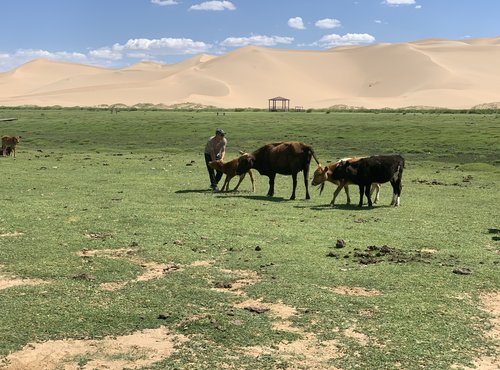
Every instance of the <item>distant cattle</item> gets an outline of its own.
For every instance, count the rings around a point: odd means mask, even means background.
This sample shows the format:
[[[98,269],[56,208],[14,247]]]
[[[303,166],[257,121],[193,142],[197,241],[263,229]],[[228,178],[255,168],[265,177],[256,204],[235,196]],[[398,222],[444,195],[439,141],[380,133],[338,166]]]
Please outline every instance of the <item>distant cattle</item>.
[[[344,189],[346,194],[347,200],[347,204],[351,203],[349,191],[349,185],[353,183],[346,179],[333,180],[332,176],[333,172],[341,163],[348,162],[352,162],[356,161],[360,159],[360,157],[355,157],[351,158],[345,158],[336,162],[331,163],[324,167],[318,164],[318,168],[315,170],[311,184],[314,186],[320,185],[320,194],[323,192],[326,181],[330,182],[338,186],[337,187],[333,194],[333,198],[330,204],[333,208],[336,198],[341,190]],[[371,186],[371,196],[375,191],[375,197],[374,204],[379,200],[380,184],[374,182]]]
[[[306,194],[306,199],[310,199],[308,188],[308,177],[310,161],[312,156],[319,165],[319,162],[312,147],[301,142],[279,142],[267,144],[252,152],[240,156],[236,172],[239,175],[248,172],[251,168],[255,169],[262,175],[269,176],[269,187],[268,196],[274,196],[274,186],[276,174],[291,175],[293,180],[293,190],[290,199],[292,200],[296,198],[296,194],[297,176],[298,172],[303,171]]]
[[[360,196],[359,207],[363,206],[363,194],[365,194],[368,200],[368,206],[372,206],[370,188],[373,183],[381,183],[390,182],[393,188],[393,197],[390,205],[398,206],[400,203],[400,199],[402,187],[402,177],[405,161],[403,157],[399,155],[388,155],[384,156],[375,156],[363,158],[353,162],[345,161],[341,162],[333,171],[332,176],[332,180],[346,180],[359,186]]]
[[[2,153],[4,157],[5,155],[6,157],[9,147],[13,154],[14,159],[16,155],[16,146],[19,142],[21,138],[21,136],[2,136]]]
[[[210,161],[208,164],[210,167],[223,173],[226,174],[224,184],[221,189],[223,191],[229,191],[229,184],[232,178],[237,176],[236,171],[238,164],[239,157],[225,163],[221,160]],[[252,171],[250,169],[249,171],[240,175],[239,181],[233,191],[236,191],[248,172],[250,177],[252,185],[252,192],[255,192],[255,182]]]

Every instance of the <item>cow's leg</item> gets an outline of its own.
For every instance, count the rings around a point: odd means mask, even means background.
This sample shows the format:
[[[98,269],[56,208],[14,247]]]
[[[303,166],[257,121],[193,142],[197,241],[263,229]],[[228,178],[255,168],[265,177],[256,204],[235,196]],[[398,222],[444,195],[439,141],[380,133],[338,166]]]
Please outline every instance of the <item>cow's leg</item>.
[[[250,176],[252,188],[252,192],[255,192],[255,182],[253,174],[251,170],[249,170],[248,173]]]
[[[306,192],[306,199],[310,199],[310,195],[308,189],[308,168],[306,168],[303,172],[304,177],[304,181]]]
[[[7,148],[8,147],[2,147],[3,156],[5,157],[6,156]]]
[[[236,186],[233,190],[233,191],[237,191],[237,190],[239,187],[244,178],[245,178],[246,174],[245,172],[244,174],[240,175],[238,184]]]
[[[358,207],[362,207],[363,203],[364,190],[364,186],[363,185],[359,185],[360,200],[359,201]]]
[[[292,188],[293,186],[292,194],[290,198],[290,200],[295,200],[296,198],[296,194],[297,178],[297,174],[295,173],[296,174],[292,174]],[[306,199],[308,199],[307,196],[306,194]]]
[[[395,206],[395,207],[400,205],[400,198],[402,187],[401,180],[399,179],[395,179],[397,180],[391,181],[391,184],[393,188],[393,198],[391,204],[391,206]]]
[[[375,198],[373,202],[374,203],[376,204],[379,201],[380,197],[379,199],[380,188],[380,184],[373,183],[372,185],[371,194],[372,196],[374,192],[375,194]]]
[[[222,185],[221,191],[223,192],[228,190],[229,182],[230,180],[228,175],[227,174],[224,180],[223,187]]]
[[[334,190],[333,197],[331,203],[330,203],[332,207],[336,204],[335,203],[336,198],[341,190],[344,188],[347,196],[349,200],[348,190],[347,186],[340,184],[335,191]]]
[[[270,175],[269,176],[269,190],[267,195],[270,197],[272,197],[274,194],[274,186],[276,174],[275,173]]]
[[[365,194],[368,200],[368,206],[371,207],[373,206],[371,198],[371,192],[370,194],[371,188],[371,184],[367,184],[366,186],[365,184]]]

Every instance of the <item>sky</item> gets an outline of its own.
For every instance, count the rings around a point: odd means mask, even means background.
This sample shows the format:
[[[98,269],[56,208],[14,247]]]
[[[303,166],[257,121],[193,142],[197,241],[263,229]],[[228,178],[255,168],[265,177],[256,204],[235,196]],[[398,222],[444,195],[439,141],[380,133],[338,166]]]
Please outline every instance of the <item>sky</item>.
[[[0,0],[0,72],[11,70],[31,60],[41,58],[86,64],[109,68],[122,68],[144,60],[173,64],[199,54],[222,55],[243,46],[254,45],[266,47],[305,50],[324,50],[343,45],[363,45],[408,42],[431,38],[461,39],[500,36],[500,0],[221,0]]]

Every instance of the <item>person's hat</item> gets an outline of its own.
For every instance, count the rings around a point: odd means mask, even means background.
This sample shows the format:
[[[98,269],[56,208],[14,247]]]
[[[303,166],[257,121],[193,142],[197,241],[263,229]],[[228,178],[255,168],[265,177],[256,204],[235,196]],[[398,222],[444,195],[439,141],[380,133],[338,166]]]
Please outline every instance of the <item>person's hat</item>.
[[[217,128],[216,131],[216,135],[219,135],[224,136],[225,134],[224,130],[220,128]]]

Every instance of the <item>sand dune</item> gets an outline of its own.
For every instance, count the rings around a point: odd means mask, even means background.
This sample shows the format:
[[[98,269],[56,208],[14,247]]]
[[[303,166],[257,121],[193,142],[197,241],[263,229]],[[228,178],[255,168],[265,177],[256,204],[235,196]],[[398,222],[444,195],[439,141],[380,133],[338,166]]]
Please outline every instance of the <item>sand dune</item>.
[[[111,69],[45,60],[34,60],[8,72],[0,73],[0,106],[32,105],[89,106],[120,104],[133,105],[143,103],[174,105],[188,102],[225,108],[245,107],[266,108],[270,97],[283,96],[291,100],[290,107],[321,108],[342,105],[372,108],[397,108],[413,106],[464,108],[500,102],[500,74],[497,69],[500,64],[500,37],[462,40],[427,39],[409,43],[340,47],[322,51],[303,51],[247,46],[218,57],[202,54],[176,64],[161,64],[153,62],[141,62],[122,69]]]

